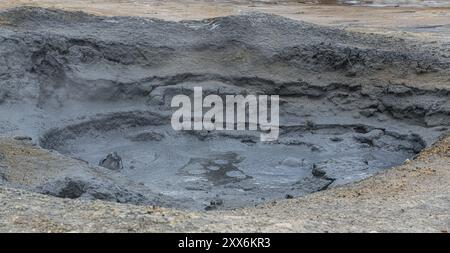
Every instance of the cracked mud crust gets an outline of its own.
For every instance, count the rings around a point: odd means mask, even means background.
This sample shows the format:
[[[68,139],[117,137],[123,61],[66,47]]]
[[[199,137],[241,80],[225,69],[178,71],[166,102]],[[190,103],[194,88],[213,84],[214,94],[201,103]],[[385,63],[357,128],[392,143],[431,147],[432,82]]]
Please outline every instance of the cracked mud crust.
[[[440,141],[432,147],[423,151],[416,159],[396,168],[381,173],[375,176],[357,183],[313,194],[297,199],[284,200],[249,208],[232,211],[191,212],[147,206],[138,206],[97,201],[86,201],[62,199],[4,187],[0,187],[0,232],[184,232],[370,232],[447,232],[450,219],[450,187],[448,183],[450,179],[450,137]],[[2,156],[0,167],[18,160],[30,160],[37,159],[43,161],[61,158],[26,142],[2,138],[0,149]],[[50,162],[47,169],[54,169]]]

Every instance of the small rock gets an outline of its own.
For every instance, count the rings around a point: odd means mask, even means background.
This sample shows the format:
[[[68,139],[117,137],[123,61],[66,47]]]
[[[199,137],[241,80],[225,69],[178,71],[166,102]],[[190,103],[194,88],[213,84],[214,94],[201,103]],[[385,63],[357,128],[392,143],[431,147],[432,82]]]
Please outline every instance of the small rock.
[[[206,211],[215,210],[220,206],[224,205],[223,204],[223,200],[218,198],[215,199],[210,201],[210,204],[206,207],[205,208]]]
[[[44,194],[62,198],[76,199],[81,197],[82,195],[86,193],[87,183],[80,179],[76,179],[67,177],[63,180],[59,180],[45,184],[39,187],[39,192]]]
[[[315,177],[324,177],[326,174],[326,172],[324,171],[315,164],[314,163],[312,171],[312,175]]]
[[[294,196],[290,194],[286,194],[285,198],[288,199],[293,199],[294,197]]]
[[[123,169],[123,167],[122,158],[115,152],[111,153],[113,154],[108,154],[106,158],[101,161],[100,160],[99,166],[101,166],[107,168],[111,170],[119,170]]]
[[[219,206],[223,205],[223,200],[219,199],[215,199],[217,200],[212,200],[210,203],[210,204],[215,206]]]

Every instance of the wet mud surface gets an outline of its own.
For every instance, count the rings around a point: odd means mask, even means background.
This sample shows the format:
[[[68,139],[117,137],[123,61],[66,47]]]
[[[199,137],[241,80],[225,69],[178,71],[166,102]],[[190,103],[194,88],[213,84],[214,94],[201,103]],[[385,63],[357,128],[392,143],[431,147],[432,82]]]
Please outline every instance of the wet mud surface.
[[[66,166],[58,172],[42,172],[42,178],[29,182],[14,180],[7,170],[0,175],[0,183],[64,198],[84,198],[136,204],[150,204],[200,210],[227,209],[253,205],[278,199],[301,196],[363,179],[410,159],[450,131],[450,91],[443,86],[412,85],[428,76],[448,77],[449,62],[441,49],[424,49],[410,41],[374,35],[357,34],[265,14],[252,14],[197,21],[172,22],[146,18],[104,17],[35,8],[19,8],[0,12],[0,83],[0,134],[26,139],[28,135],[36,144],[90,166]],[[177,94],[191,94],[194,86],[200,86],[209,94],[225,95],[240,94],[279,94],[281,99],[280,110],[281,133],[278,141],[267,143],[259,142],[259,132],[239,131],[195,131],[177,132],[170,127],[170,99]]]

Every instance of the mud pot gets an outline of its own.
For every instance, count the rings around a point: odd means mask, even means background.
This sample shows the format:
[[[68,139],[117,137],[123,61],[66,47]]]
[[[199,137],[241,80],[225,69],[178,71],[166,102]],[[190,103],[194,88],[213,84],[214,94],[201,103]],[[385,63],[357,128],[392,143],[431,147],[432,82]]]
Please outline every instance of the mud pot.
[[[0,134],[35,143],[50,151],[82,161],[86,166],[61,165],[61,170],[48,172],[42,160],[41,177],[25,180],[16,180],[18,173],[26,177],[29,170],[15,171],[14,177],[3,171],[0,183],[63,198],[99,199],[124,203],[157,205],[198,210],[228,209],[248,206],[283,198],[292,198],[361,180],[383,170],[402,164],[449,132],[450,118],[450,91],[443,86],[428,88],[425,80],[433,80],[434,75],[448,77],[449,57],[438,49],[428,48],[401,39],[347,32],[265,14],[250,14],[199,21],[170,22],[153,19],[121,17],[98,17],[77,12],[73,13],[35,8],[19,8],[0,12]],[[194,86],[201,86],[206,94],[257,94],[280,95],[280,138],[274,142],[260,142],[258,132],[242,131],[174,131],[170,124],[172,96],[179,94],[192,94]]]

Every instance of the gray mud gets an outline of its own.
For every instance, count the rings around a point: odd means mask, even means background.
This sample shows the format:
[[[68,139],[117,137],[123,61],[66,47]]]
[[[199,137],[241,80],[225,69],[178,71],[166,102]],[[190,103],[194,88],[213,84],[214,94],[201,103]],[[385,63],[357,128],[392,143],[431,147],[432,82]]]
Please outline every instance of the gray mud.
[[[236,208],[287,197],[295,197],[360,180],[409,160],[450,130],[450,90],[443,88],[419,88],[404,82],[387,81],[379,76],[399,76],[406,80],[427,75],[448,76],[449,61],[441,56],[439,48],[428,48],[400,39],[346,32],[264,14],[252,14],[199,21],[169,22],[152,19],[121,17],[98,17],[85,14],[35,8],[19,8],[0,12],[0,134],[12,136],[30,136],[36,144],[77,160],[81,164],[71,167],[61,163],[61,171],[46,174],[46,179],[30,185],[9,182],[7,174],[0,172],[0,182],[63,198],[99,199],[123,203],[150,204],[192,209],[221,209]],[[170,125],[170,99],[177,94],[191,94],[194,86],[202,86],[205,94],[279,94],[281,98],[280,112],[281,133],[278,142],[265,143],[259,142],[259,133],[246,131],[236,132],[175,132]]]

